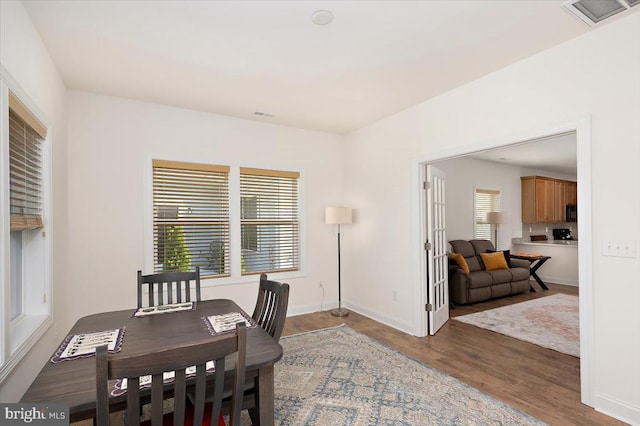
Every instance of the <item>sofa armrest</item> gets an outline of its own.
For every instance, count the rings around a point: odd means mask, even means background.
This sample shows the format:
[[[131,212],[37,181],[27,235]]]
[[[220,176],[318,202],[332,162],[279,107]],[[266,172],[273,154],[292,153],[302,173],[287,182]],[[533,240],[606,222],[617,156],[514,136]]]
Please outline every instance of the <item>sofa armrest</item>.
[[[521,259],[511,258],[509,264],[510,262],[510,267],[516,267],[529,268],[531,263],[530,261],[523,259]]]

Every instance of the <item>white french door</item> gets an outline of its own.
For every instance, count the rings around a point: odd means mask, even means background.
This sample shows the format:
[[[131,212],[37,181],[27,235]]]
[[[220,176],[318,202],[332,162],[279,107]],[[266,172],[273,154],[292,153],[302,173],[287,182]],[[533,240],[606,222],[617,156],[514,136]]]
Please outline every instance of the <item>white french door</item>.
[[[426,165],[426,176],[427,180],[425,185],[426,197],[426,214],[427,230],[425,249],[427,260],[427,291],[428,301],[426,307],[428,314],[428,322],[429,334],[433,335],[445,324],[449,317],[448,270],[448,263],[445,218],[445,173],[430,165]]]

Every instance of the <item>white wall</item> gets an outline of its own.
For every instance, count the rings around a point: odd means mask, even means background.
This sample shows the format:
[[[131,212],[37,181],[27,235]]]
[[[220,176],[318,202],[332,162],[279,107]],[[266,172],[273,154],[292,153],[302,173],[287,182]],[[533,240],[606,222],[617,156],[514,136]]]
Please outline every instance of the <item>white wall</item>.
[[[337,303],[337,279],[334,229],[324,224],[324,207],[341,203],[343,159],[341,137],[334,135],[278,126],[193,111],[70,90],[68,107],[69,123],[69,253],[72,263],[69,280],[74,290],[68,301],[76,317],[102,311],[133,308],[136,302],[136,271],[152,272],[143,262],[152,245],[144,245],[145,196],[149,199],[151,193],[145,194],[145,181],[150,190],[150,162],[152,158],[225,165],[235,168],[242,166],[295,171],[301,172],[305,249],[302,254],[306,267],[305,273],[285,280],[291,284],[289,314],[319,310],[323,294],[317,281],[324,281],[326,293],[324,303]],[[258,276],[248,279],[224,280],[228,285],[217,285],[221,280],[203,279],[203,298],[231,298],[251,314],[257,296]],[[280,280],[278,274],[270,274],[270,278]]]
[[[414,252],[414,233],[419,231],[412,214],[413,165],[419,160],[486,141],[521,134],[584,116],[591,116],[593,227],[593,278],[595,298],[595,404],[597,408],[636,423],[640,423],[640,322],[640,267],[638,259],[604,257],[600,251],[605,239],[640,240],[640,169],[637,165],[640,154],[640,64],[640,14],[635,13],[570,41],[357,131],[347,136],[346,194],[360,218],[353,228],[354,238],[346,239],[343,252],[350,254],[343,268],[346,283],[345,298],[350,305],[364,312],[374,313],[384,321],[412,331],[416,313],[414,272],[419,269],[419,255]],[[397,303],[390,298],[392,290],[398,293]]]
[[[52,146],[52,187],[53,209],[52,213],[53,227],[48,226],[48,234],[53,240],[53,305],[54,325],[23,359],[0,386],[0,402],[14,402],[19,399],[48,359],[71,326],[71,318],[68,314],[67,296],[71,290],[67,278],[67,189],[66,185],[67,173],[66,109],[65,105],[66,89],[50,57],[24,9],[21,2],[2,0],[0,4],[0,63],[45,116],[47,123],[50,127]]]

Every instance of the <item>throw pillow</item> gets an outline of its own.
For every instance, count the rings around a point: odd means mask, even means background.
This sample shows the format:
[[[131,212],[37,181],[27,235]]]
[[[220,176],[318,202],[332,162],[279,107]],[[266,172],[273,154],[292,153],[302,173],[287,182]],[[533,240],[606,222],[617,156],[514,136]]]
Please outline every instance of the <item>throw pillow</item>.
[[[480,253],[480,255],[487,271],[495,270],[500,269],[509,269],[503,253],[501,252],[495,252],[493,253]]]
[[[460,253],[451,253],[450,255],[449,253],[449,258],[455,261],[458,265],[465,273],[465,274],[469,274],[470,271],[465,259]]]
[[[510,269],[511,266],[510,259],[511,259],[510,254],[510,250],[505,250],[501,251],[504,255],[507,265]],[[493,250],[487,250],[487,253],[494,253],[497,251]]]

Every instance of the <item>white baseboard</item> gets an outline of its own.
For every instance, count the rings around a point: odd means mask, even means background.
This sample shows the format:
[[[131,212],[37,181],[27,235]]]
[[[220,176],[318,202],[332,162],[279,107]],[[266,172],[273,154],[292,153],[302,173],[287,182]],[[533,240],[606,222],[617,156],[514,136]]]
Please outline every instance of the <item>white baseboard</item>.
[[[596,393],[594,406],[596,410],[619,420],[636,426],[640,425],[640,407],[621,401],[613,397],[599,393]]]
[[[538,275],[542,280],[542,281],[546,283],[546,282],[566,285],[578,287],[579,286],[579,282],[577,280],[557,277],[549,276],[538,274]],[[531,277],[531,281],[535,282],[536,281],[532,278]]]
[[[348,304],[343,303],[343,307],[358,313],[379,322],[404,332],[413,336],[414,334],[412,325],[399,322],[389,318],[381,317],[378,313],[356,305]],[[322,304],[322,306],[316,304],[301,306],[290,306],[287,313],[287,316],[294,316],[323,311],[329,311],[338,307],[338,303]]]
[[[337,303],[333,304],[322,304],[324,305],[317,304],[298,306],[289,306],[287,312],[287,316],[294,316],[312,313],[321,311],[325,311],[333,309],[338,307]]]
[[[401,331],[413,336],[414,332],[413,325],[400,322],[394,319],[382,317],[378,313],[362,307],[360,306],[349,304],[350,305],[345,305],[345,307],[367,317]]]

